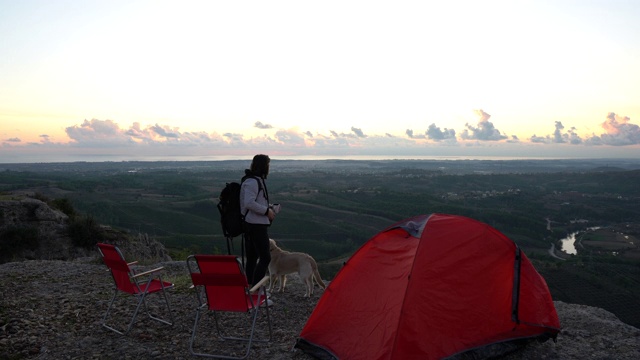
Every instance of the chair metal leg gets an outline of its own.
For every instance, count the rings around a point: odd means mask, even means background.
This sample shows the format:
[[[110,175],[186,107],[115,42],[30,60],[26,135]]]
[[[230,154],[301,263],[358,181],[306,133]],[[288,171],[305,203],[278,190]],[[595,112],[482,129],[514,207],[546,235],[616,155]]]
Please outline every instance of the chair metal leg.
[[[136,320],[140,307],[144,302],[146,307],[145,299],[146,293],[142,293],[144,294],[138,295],[140,298],[138,302],[135,310],[126,332],[127,333],[131,330]]]
[[[143,301],[145,307],[145,311],[150,319],[152,319],[163,323],[172,326],[174,321],[174,319],[170,304],[167,296],[165,291],[162,291],[162,292],[169,316],[171,321],[166,320],[154,315],[150,312],[146,302],[146,295],[151,295],[149,294],[143,295],[142,301]]]
[[[272,340],[273,339],[272,332],[272,325],[270,320],[269,309],[267,302],[266,303],[265,301],[264,306],[266,310],[266,314],[268,326],[269,334],[269,338],[265,340],[257,340],[255,341],[267,342]]]
[[[103,316],[102,326],[117,333],[121,335],[127,335],[132,328],[137,316],[141,303],[145,299],[141,298],[138,302],[137,306],[132,318],[128,326],[125,331],[121,331],[113,327],[106,324],[106,321],[112,308],[116,298],[118,294],[118,290],[116,289],[113,296],[106,313],[104,317]]]
[[[192,355],[197,356],[220,359],[237,360],[242,360],[248,358],[250,352],[251,346],[250,340],[247,345],[247,349],[244,356],[240,357],[236,357],[232,356],[211,354],[196,352],[194,351],[193,346],[195,341],[197,330],[198,323],[201,316],[201,312],[205,307],[201,307],[196,310],[196,315],[189,345],[189,350]],[[229,339],[228,337],[223,339]]]
[[[106,321],[109,315],[115,300],[118,294],[118,289],[115,289],[114,294],[110,302],[107,310],[102,320],[102,326],[117,333],[121,335],[122,335],[126,334],[106,324]]]
[[[218,313],[215,311],[213,311],[214,321],[215,326],[217,335],[220,340],[226,340],[227,338],[222,332],[221,328],[219,325]]]
[[[171,322],[158,317],[152,315],[149,311],[148,307],[146,303],[146,299],[147,293],[138,294],[135,296],[138,300],[136,307],[128,326],[125,331],[121,331],[113,327],[106,324],[106,321],[110,313],[116,298],[118,294],[118,289],[116,289],[108,307],[107,311],[104,316],[102,322],[102,326],[117,333],[121,335],[125,335],[129,333],[133,327],[136,321],[141,305],[144,304],[145,310],[150,318],[168,325],[173,325],[173,317],[167,295],[163,292],[164,297],[171,320]]]
[[[206,354],[198,353],[194,352],[193,347],[193,346],[195,339],[197,330],[197,326],[200,318],[200,313],[201,307],[197,309],[196,310],[196,314],[194,324],[192,331],[192,334],[190,339],[189,348],[191,354],[193,355],[202,356],[206,356]]]
[[[272,336],[272,329],[268,313],[268,309],[266,309],[267,313],[267,318],[269,325],[269,339],[262,340],[254,339],[256,327],[257,319],[259,315],[259,307],[254,308],[253,313],[251,316],[251,331],[249,337],[245,338],[229,336],[225,336],[221,333],[218,321],[218,315],[214,310],[214,318],[216,329],[218,336],[222,341],[227,340],[246,341],[247,343],[245,355],[237,357],[224,355],[219,355],[202,353],[198,353],[193,350],[193,346],[195,341],[198,323],[201,317],[201,312],[206,308],[206,304],[196,310],[196,315],[189,345],[190,353],[195,356],[200,356],[212,358],[234,360],[240,360],[248,358],[251,348],[252,342],[267,342],[271,340]]]
[[[157,320],[161,322],[165,323],[169,325],[173,325],[174,321],[175,321],[174,318],[170,303],[165,290],[163,286],[163,290],[162,293],[165,300],[171,321],[171,322],[165,321],[167,320],[157,319]]]

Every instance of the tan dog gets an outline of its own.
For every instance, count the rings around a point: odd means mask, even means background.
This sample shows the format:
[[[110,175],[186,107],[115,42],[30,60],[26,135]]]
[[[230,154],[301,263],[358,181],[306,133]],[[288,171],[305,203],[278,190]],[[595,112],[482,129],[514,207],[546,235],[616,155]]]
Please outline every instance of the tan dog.
[[[286,285],[286,275],[297,272],[306,286],[305,297],[309,297],[313,294],[314,286],[314,279],[323,289],[327,287],[322,280],[318,270],[317,264],[313,258],[308,254],[297,252],[291,252],[285,251],[278,247],[273,239],[270,239],[270,250],[271,260],[269,264],[270,279],[271,281],[270,290],[273,291],[276,281],[280,281],[280,286],[279,291],[283,293]]]

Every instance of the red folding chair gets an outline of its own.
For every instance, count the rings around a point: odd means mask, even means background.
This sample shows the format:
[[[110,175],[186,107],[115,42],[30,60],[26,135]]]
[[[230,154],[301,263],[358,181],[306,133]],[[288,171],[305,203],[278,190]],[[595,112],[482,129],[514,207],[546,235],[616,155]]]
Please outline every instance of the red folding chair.
[[[265,285],[270,278],[265,277],[262,281],[250,289],[241,264],[235,255],[192,255],[187,258],[187,264],[196,293],[199,305],[196,310],[195,320],[190,341],[189,348],[192,355],[226,359],[244,359],[248,357],[253,342],[267,342],[272,340],[272,329],[267,302]],[[218,340],[234,340],[247,342],[246,349],[243,356],[237,356],[229,355],[230,351],[225,354],[212,354],[193,351],[199,322],[203,312],[208,310],[213,312]],[[242,313],[249,315],[250,323],[243,326],[234,326],[236,334],[239,330],[243,336],[232,336],[223,333],[220,316],[225,312]],[[256,324],[261,309],[265,309],[268,328],[268,338],[263,337],[259,339],[255,338]],[[230,317],[228,313],[225,317],[229,322]]]
[[[102,320],[102,325],[106,328],[111,330],[119,334],[124,335],[130,331],[134,324],[141,305],[144,304],[145,310],[149,317],[154,320],[173,326],[173,317],[169,301],[167,296],[165,290],[172,288],[174,284],[163,281],[159,272],[164,268],[162,267],[139,273],[137,273],[129,267],[137,262],[126,263],[121,252],[116,246],[108,244],[98,243],[97,246],[105,264],[108,268],[113,278],[115,285],[114,294],[111,300],[108,308]],[[116,298],[119,293],[123,293],[133,295],[137,300],[137,305],[129,324],[125,331],[118,330],[111,326],[107,325],[106,321],[109,316]],[[146,299],[148,294],[162,293],[171,321],[164,320],[151,314],[147,305]]]

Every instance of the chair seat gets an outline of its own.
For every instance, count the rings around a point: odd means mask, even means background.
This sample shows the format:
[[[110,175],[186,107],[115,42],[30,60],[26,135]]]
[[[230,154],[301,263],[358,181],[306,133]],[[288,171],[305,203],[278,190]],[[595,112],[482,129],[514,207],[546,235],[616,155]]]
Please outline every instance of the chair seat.
[[[157,279],[153,279],[147,286],[147,283],[139,283],[139,288],[134,286],[134,291],[136,294],[141,293],[147,293],[151,294],[162,290],[170,288],[174,286],[171,282],[161,281]]]

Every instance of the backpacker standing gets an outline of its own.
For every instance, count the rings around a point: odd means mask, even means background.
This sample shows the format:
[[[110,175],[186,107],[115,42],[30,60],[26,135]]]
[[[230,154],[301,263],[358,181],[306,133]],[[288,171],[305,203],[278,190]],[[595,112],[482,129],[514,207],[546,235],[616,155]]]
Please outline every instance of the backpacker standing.
[[[269,171],[270,159],[267,155],[259,154],[254,156],[251,164],[250,169],[245,170],[245,177],[243,177],[240,194],[240,202],[242,214],[246,214],[244,219],[245,223],[245,243],[247,263],[246,264],[246,272],[248,283],[254,285],[262,279],[266,274],[271,259],[270,254],[268,228],[274,219],[276,214],[270,206],[266,182]]]

